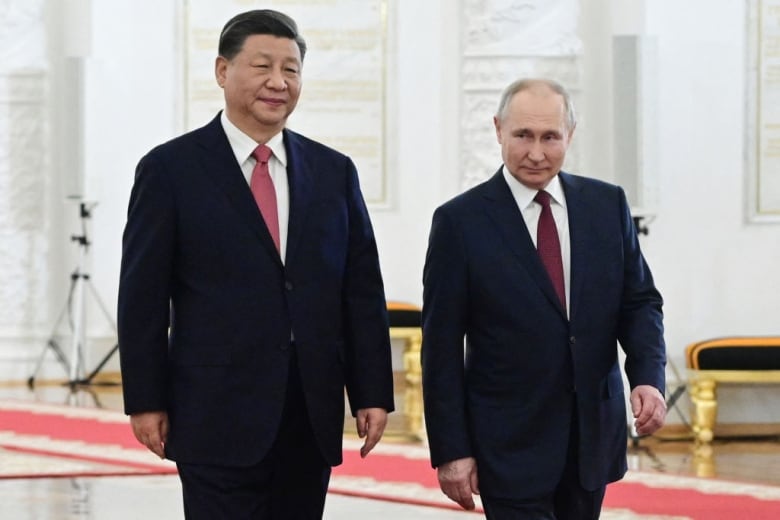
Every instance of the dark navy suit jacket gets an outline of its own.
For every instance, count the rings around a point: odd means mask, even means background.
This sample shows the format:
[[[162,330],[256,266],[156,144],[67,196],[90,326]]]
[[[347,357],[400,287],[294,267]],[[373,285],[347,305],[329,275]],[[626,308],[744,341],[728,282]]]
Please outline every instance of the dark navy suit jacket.
[[[262,460],[275,438],[284,402],[292,335],[308,412],[321,452],[331,466],[341,462],[345,385],[353,412],[366,407],[393,409],[391,360],[385,299],[374,236],[352,161],[346,156],[289,130],[284,131],[290,198],[288,245],[283,265],[217,116],[211,123],[151,150],[138,164],[123,242],[118,314],[120,355],[126,413],[167,410],[171,427],[165,455],[180,462],[245,466]]]
[[[617,348],[618,340],[627,355],[626,372],[631,385],[649,384],[664,392],[665,345],[663,339],[661,299],[641,252],[625,196],[618,186],[561,172],[560,177],[565,193],[571,241],[570,320],[561,307],[501,169],[491,179],[445,203],[434,214],[424,273],[423,338],[422,354],[425,413],[433,466],[466,456],[476,457],[482,494],[520,500],[552,491],[559,480],[565,463],[572,418],[575,408],[579,424],[580,478],[585,489],[593,489],[620,478],[626,470],[627,418]]]

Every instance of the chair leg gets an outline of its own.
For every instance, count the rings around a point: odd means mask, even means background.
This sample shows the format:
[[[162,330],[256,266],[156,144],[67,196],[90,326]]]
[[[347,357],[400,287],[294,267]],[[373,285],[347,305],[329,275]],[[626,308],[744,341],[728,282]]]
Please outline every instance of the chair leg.
[[[423,425],[422,377],[420,357],[422,337],[414,335],[407,340],[403,354],[403,362],[405,373],[405,382],[404,411],[406,416],[408,428],[412,436],[421,441],[424,436]]]
[[[697,442],[693,448],[692,452],[693,454],[692,461],[696,476],[704,478],[710,478],[717,477],[717,472],[712,445],[709,443],[699,443]]]
[[[693,429],[696,441],[699,443],[708,443],[712,441],[714,437],[713,430],[716,420],[717,414],[717,395],[716,382],[712,380],[697,380],[692,382],[691,398],[694,405],[693,424]]]

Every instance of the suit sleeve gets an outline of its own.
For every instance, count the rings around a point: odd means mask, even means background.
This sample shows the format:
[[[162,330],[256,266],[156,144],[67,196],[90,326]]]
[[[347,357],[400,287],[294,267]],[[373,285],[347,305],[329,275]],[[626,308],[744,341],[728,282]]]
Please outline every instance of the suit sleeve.
[[[626,354],[625,369],[631,388],[641,385],[650,385],[655,387],[663,394],[665,390],[665,375],[666,353],[664,337],[662,306],[663,302],[661,295],[655,286],[651,272],[641,252],[636,230],[624,192],[620,189],[620,197],[621,225],[623,230],[624,258],[624,281],[622,302],[618,326],[618,339]]]
[[[171,280],[175,238],[174,204],[172,191],[165,181],[163,168],[148,155],[139,163],[129,203],[127,223],[123,234],[117,318],[118,322],[119,344],[125,411],[128,415],[139,412],[166,410],[166,376],[170,311]]]
[[[462,237],[451,218],[440,208],[434,213],[423,275],[423,332],[422,355],[423,389],[426,425],[433,467],[461,458],[472,456],[465,397],[464,342],[467,321],[468,275],[466,249]]]
[[[347,195],[349,230],[348,249],[343,294],[346,341],[346,389],[353,415],[360,409],[374,407],[383,408],[389,412],[394,410],[392,366],[388,316],[376,242],[368,213],[360,188],[356,169],[352,161],[347,160]]]

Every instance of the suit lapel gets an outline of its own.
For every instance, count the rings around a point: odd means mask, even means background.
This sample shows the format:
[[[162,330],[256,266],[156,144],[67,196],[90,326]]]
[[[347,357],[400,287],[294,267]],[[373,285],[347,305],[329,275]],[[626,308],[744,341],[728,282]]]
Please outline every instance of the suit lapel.
[[[219,115],[197,133],[199,147],[202,153],[197,162],[201,164],[205,173],[227,197],[231,205],[239,214],[241,218],[254,232],[258,237],[261,243],[278,261],[281,267],[281,259],[271,236],[268,230],[226,136],[220,122]]]
[[[502,234],[510,252],[517,256],[522,266],[540,288],[547,298],[559,311],[566,318],[565,314],[547,273],[538,255],[525,222],[509,187],[503,177],[502,171],[500,168],[497,173],[484,185],[485,209],[488,215]]]
[[[288,162],[287,168],[290,197],[290,206],[286,257],[288,261],[293,256],[301,236],[313,193],[314,179],[314,170],[309,158],[305,151],[301,136],[289,130],[284,130],[284,140]]]
[[[585,272],[587,268],[587,237],[592,236],[591,229],[592,222],[589,216],[588,203],[584,200],[582,183],[577,177],[561,172],[559,174],[566,199],[569,226],[570,246],[570,317],[573,319],[579,303]]]

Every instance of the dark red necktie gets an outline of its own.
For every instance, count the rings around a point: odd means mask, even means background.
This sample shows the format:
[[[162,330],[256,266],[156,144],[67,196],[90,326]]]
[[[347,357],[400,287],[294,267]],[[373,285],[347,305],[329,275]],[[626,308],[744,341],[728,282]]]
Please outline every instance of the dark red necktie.
[[[268,162],[272,154],[271,149],[265,145],[260,145],[253,151],[253,155],[257,161],[252,173],[250,184],[251,190],[253,195],[275,244],[278,251],[280,250],[280,237],[276,194],[273,182],[270,176]]]
[[[551,197],[546,191],[539,191],[534,199],[542,208],[537,227],[537,251],[548,274],[558,297],[564,310],[566,309],[565,287],[560,243],[558,233],[550,205]]]

